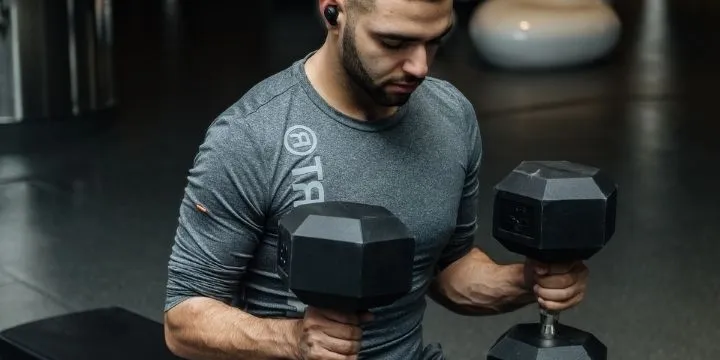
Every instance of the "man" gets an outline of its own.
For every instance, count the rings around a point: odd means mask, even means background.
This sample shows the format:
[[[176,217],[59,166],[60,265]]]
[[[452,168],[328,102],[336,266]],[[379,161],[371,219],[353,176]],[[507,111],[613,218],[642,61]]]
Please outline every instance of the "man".
[[[498,265],[473,245],[476,226],[478,178],[481,156],[481,140],[473,108],[467,99],[447,82],[426,76],[439,44],[452,27],[452,0],[318,0],[319,8],[328,28],[325,45],[254,87],[211,124],[194,162],[181,208],[178,229],[169,264],[165,326],[167,346],[175,353],[188,359],[443,359],[440,346],[423,346],[421,325],[428,296],[453,311],[471,316],[504,313],[533,303],[560,310],[575,306],[583,297],[588,269],[581,263],[550,268],[531,263]],[[384,206],[401,218],[417,238],[412,291],[394,304],[361,315],[345,314],[303,306],[282,284],[275,270],[278,218],[297,205],[330,200],[350,201]]]

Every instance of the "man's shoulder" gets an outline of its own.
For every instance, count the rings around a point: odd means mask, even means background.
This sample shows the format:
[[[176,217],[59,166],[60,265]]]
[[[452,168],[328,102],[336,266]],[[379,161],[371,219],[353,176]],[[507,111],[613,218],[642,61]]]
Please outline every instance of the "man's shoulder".
[[[220,115],[225,117],[230,116],[235,120],[241,122],[255,118],[267,116],[271,114],[284,111],[289,104],[288,97],[291,97],[293,92],[300,89],[301,84],[294,72],[295,63],[293,65],[269,76],[254,85]]]
[[[419,89],[417,103],[421,106],[426,107],[428,111],[423,111],[424,114],[428,112],[444,114],[446,119],[465,129],[469,126],[470,127],[476,126],[476,115],[474,107],[469,99],[458,88],[448,81],[439,78],[431,77],[427,77]]]
[[[424,80],[422,88],[427,92],[444,100],[461,101],[468,101],[464,94],[454,85],[450,82],[446,80],[440,78],[428,76]]]
[[[221,112],[208,126],[205,139],[206,145],[220,147],[225,151],[236,152],[261,151],[277,143],[278,139],[282,134],[285,119],[298,91],[303,91],[300,83],[291,66],[269,76],[257,83],[248,90],[237,100]]]
[[[420,89],[421,90],[420,94],[423,98],[423,102],[428,105],[435,106],[446,107],[450,110],[459,111],[463,113],[463,115],[468,115],[466,112],[474,110],[470,101],[458,88],[448,81],[439,78],[427,76]]]

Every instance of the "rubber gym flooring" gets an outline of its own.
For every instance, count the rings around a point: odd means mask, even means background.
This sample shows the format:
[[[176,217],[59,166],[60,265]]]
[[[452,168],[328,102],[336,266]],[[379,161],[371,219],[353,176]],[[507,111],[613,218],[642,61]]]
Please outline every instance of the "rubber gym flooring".
[[[519,260],[500,247],[490,236],[491,190],[494,184],[523,159],[564,159],[595,165],[608,171],[620,185],[617,233],[608,246],[588,263],[592,273],[587,297],[580,307],[562,314],[562,321],[594,333],[608,345],[611,359],[715,359],[720,358],[720,268],[715,262],[720,251],[720,196],[717,190],[720,148],[717,64],[720,54],[714,18],[720,9],[716,2],[693,0],[614,1],[625,27],[622,42],[611,58],[589,67],[537,73],[518,73],[496,70],[479,61],[466,35],[467,5],[458,4],[460,26],[440,55],[432,74],[453,81],[475,104],[486,146],[482,180],[481,228],[476,242],[500,262]],[[313,2],[124,0],[115,2],[116,67],[119,107],[111,112],[72,122],[30,123],[0,127],[0,329],[47,316],[117,304],[156,320],[161,320],[167,262],[186,174],[209,121],[257,81],[281,69],[319,45],[322,33],[313,11]],[[425,323],[426,340],[441,343],[450,359],[481,358],[493,341],[513,323],[537,320],[535,307],[491,318],[470,318],[454,315],[430,302]]]

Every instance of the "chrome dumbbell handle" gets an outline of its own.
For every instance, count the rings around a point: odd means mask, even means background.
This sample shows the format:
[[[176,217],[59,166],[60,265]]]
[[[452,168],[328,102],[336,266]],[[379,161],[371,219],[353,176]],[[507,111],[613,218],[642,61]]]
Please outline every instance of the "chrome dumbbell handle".
[[[540,313],[541,321],[540,319],[541,330],[541,334],[543,338],[547,339],[551,339],[555,337],[556,333],[556,328],[559,321],[560,313],[556,311],[553,311],[542,308],[540,308]]]

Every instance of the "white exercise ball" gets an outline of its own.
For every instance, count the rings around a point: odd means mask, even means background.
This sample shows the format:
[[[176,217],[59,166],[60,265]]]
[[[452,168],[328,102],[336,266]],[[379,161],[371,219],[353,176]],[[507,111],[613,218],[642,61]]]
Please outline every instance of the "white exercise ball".
[[[497,66],[507,68],[542,68],[572,66],[594,61],[607,55],[618,43],[621,31],[621,23],[615,11],[603,0],[489,0],[480,4],[473,12],[469,26],[470,36],[478,52],[488,61]]]

